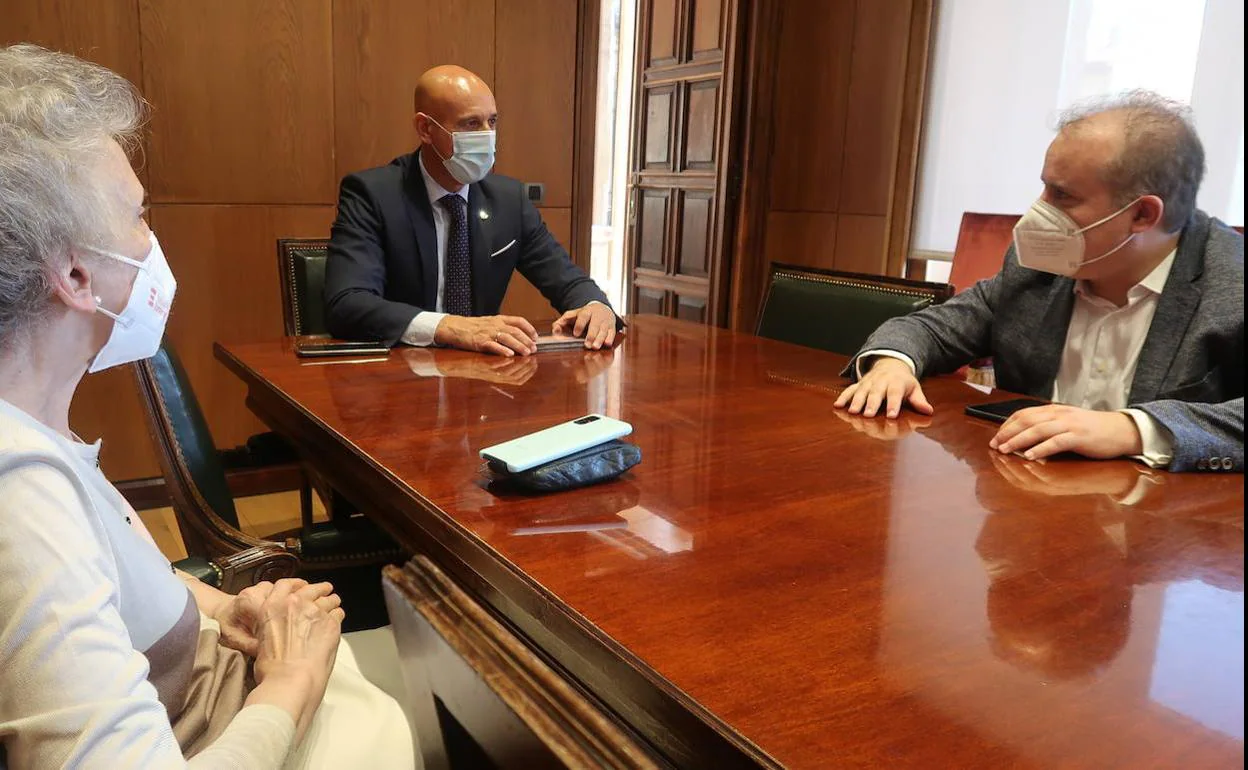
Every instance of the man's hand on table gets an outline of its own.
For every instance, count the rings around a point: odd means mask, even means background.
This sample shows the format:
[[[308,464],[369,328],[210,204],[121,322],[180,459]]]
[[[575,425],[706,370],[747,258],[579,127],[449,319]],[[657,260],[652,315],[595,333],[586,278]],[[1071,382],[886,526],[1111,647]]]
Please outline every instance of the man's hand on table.
[[[552,333],[556,335],[576,337],[584,337],[586,348],[595,350],[611,346],[615,340],[617,319],[615,313],[607,306],[598,302],[591,302],[580,308],[565,312],[552,326]]]
[[[439,323],[434,336],[434,343],[450,347],[508,357],[519,355],[526,356],[536,352],[537,332],[530,322],[521,317],[504,315],[473,317],[447,315]]]
[[[1008,417],[989,444],[991,448],[1004,454],[1017,453],[1030,460],[1039,459],[1063,452],[1071,452],[1095,459],[1107,459],[1141,454],[1143,450],[1142,439],[1134,421],[1127,414],[1091,410],[1060,404],[1050,404],[1021,410]]]
[[[920,414],[930,415],[935,411],[927,399],[918,380],[905,362],[891,357],[880,356],[873,360],[869,369],[859,381],[846,387],[833,405],[838,409],[847,409],[849,414],[874,418],[883,406],[889,419],[898,417],[903,406],[909,406]]]

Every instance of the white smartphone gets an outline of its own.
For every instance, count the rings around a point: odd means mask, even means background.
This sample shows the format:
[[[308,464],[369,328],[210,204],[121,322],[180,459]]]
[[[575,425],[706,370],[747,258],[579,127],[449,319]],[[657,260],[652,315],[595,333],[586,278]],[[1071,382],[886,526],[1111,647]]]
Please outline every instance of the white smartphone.
[[[628,423],[599,414],[591,414],[570,421],[482,449],[479,453],[484,460],[505,466],[509,472],[518,473],[600,444],[629,435],[633,427]]]

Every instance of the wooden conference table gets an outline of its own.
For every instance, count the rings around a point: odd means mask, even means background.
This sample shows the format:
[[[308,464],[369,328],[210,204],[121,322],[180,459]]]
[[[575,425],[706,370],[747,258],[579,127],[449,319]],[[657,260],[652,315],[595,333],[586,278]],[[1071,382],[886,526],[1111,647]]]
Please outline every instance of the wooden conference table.
[[[291,437],[329,480],[414,552],[424,555],[660,765],[691,767],[1230,767],[1244,764],[1243,474],[1150,472],[1134,462],[1057,459],[1040,464],[996,455],[986,445],[995,428],[962,414],[964,404],[1000,399],[951,378],[926,385],[937,414],[890,422],[851,417],[833,409],[843,357],[690,323],[641,316],[614,352],[564,351],[509,362],[455,351],[396,350],[386,359],[360,363],[299,360],[288,341],[218,346],[218,356],[249,388],[249,405],[269,426]],[[494,492],[480,471],[477,449],[593,411],[630,421],[644,461],[618,482],[544,497]]]

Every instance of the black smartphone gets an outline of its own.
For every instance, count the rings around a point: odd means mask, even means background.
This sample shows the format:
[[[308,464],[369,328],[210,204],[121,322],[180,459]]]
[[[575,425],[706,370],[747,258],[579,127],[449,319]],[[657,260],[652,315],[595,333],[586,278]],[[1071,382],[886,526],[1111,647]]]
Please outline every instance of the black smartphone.
[[[314,340],[298,340],[295,345],[295,354],[300,357],[319,357],[365,355],[388,355],[390,348],[378,341],[339,341],[314,339]]]
[[[1016,411],[1028,408],[1046,405],[1050,402],[1031,398],[1018,398],[1004,401],[973,405],[965,407],[965,414],[998,423],[1003,423]]]

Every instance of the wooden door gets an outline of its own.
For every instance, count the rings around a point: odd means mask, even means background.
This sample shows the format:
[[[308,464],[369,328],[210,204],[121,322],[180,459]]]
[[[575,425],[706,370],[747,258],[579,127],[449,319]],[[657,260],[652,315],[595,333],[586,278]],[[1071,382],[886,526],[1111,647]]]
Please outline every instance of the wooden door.
[[[720,325],[726,322],[728,309],[727,275],[731,272],[725,262],[736,190],[732,180],[739,180],[732,115],[740,74],[738,57],[741,4],[738,0],[638,0],[637,46],[630,174],[627,290],[631,312],[655,314]]]

